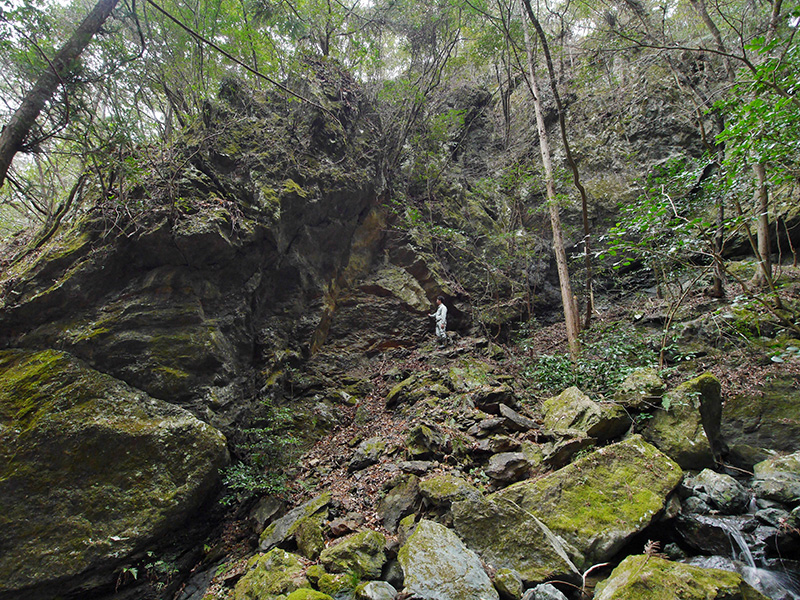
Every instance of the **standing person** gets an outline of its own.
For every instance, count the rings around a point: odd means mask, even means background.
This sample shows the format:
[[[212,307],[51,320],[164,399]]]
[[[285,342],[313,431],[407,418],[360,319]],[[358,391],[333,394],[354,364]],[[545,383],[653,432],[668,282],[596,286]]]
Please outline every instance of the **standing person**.
[[[444,299],[441,295],[436,298],[437,308],[435,313],[429,315],[429,317],[435,318],[435,327],[436,336],[441,347],[447,346],[448,341],[446,331],[447,308],[444,303]]]

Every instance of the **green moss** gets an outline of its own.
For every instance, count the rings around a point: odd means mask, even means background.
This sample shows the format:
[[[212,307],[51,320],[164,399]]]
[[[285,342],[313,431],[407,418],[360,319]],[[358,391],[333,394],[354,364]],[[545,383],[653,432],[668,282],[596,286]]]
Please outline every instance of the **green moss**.
[[[352,573],[364,578],[377,579],[380,575],[385,559],[385,551],[386,539],[381,533],[371,530],[365,530],[343,540],[336,545],[327,548],[320,554],[320,560],[328,572],[337,573]]]
[[[236,585],[233,595],[234,600],[271,600],[280,595],[288,594],[302,588],[310,588],[310,584],[304,574],[304,568],[298,557],[283,550],[275,548],[266,554],[253,557],[248,561],[246,573]]]
[[[307,588],[301,588],[289,594],[286,598],[286,600],[334,600],[331,596],[322,592]]]
[[[627,557],[613,572],[610,577],[596,587],[595,600],[671,600],[678,598],[685,600],[707,600],[735,598],[741,600],[767,600],[767,598],[747,584],[738,573],[714,569],[706,569],[690,565],[668,561],[654,556],[641,555]]]

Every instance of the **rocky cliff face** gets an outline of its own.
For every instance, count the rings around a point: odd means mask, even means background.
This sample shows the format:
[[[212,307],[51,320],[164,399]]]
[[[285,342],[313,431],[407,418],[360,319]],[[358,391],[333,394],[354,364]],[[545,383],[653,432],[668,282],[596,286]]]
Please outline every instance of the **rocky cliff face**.
[[[234,598],[283,597],[298,588],[312,594],[339,593],[358,569],[362,578],[401,585],[404,569],[412,592],[459,584],[444,573],[454,565],[469,564],[470,594],[496,596],[496,590],[526,586],[610,559],[648,526],[672,516],[681,469],[712,465],[721,452],[718,383],[713,416],[697,406],[699,383],[673,391],[675,409],[658,411],[664,383],[631,384],[613,408],[571,389],[536,412],[517,404],[515,377],[504,372],[487,337],[507,338],[510,324],[533,311],[547,323],[557,302],[543,220],[525,213],[512,198],[537,195],[523,185],[502,190],[480,182],[502,158],[481,149],[497,142],[488,94],[478,89],[455,89],[446,106],[471,116],[449,134],[449,165],[429,198],[427,226],[417,226],[412,182],[401,195],[398,183],[383,180],[380,121],[354,80],[329,62],[314,62],[303,91],[317,106],[290,103],[228,80],[199,122],[183,134],[176,154],[129,186],[124,202],[98,196],[95,209],[36,253],[16,263],[2,277],[0,321],[0,598],[40,598],[138,594],[132,569],[214,503],[222,467],[265,401],[288,406],[297,435],[307,444],[334,430],[342,432],[326,454],[308,454],[305,484],[325,487],[340,471],[359,507],[380,511],[382,523],[368,523],[411,544],[401,553],[371,533],[338,551],[324,549],[325,542],[364,523],[342,503],[340,489],[276,520],[280,510],[263,509],[252,532],[264,554],[232,568],[213,550],[203,565],[205,586],[189,599],[201,598],[218,570]],[[463,342],[440,353],[428,347],[433,299],[441,293],[448,297],[450,335]],[[636,437],[589,455],[594,446],[619,441],[640,414],[653,422]],[[668,435],[675,419],[691,423],[697,452]],[[749,430],[741,444],[764,444],[742,414],[722,431]],[[506,573],[490,582],[478,558],[495,563]],[[531,543],[547,559],[535,564],[518,550]],[[486,495],[465,482],[471,472],[482,474]],[[780,450],[797,451],[787,424]],[[566,544],[564,557],[549,540],[548,531]],[[524,516],[547,504],[539,523]],[[564,467],[538,482],[519,480]],[[675,148],[692,142],[679,127]],[[581,482],[591,481],[592,494],[581,495]],[[586,502],[603,508],[586,517]],[[647,152],[665,149],[651,142]]]

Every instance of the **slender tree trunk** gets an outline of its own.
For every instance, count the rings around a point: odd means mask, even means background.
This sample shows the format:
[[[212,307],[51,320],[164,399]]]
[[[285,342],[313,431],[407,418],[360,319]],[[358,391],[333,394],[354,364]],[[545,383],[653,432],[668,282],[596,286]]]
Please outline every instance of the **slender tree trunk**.
[[[769,201],[765,166],[761,163],[752,166],[756,177],[755,205],[757,220],[757,239],[759,268],[754,277],[753,282],[761,285],[770,284],[772,273],[770,256],[771,250],[771,237],[769,229],[768,207]]]
[[[526,22],[523,18],[523,25],[531,88],[537,125],[542,160],[545,173],[547,200],[553,238],[553,246],[559,280],[570,354],[573,360],[577,359],[580,353],[579,333],[580,329],[579,318],[577,308],[571,287],[558,205],[555,188],[555,184],[549,140],[546,130],[530,40]]]
[[[572,154],[566,129],[566,120],[565,111],[559,94],[555,72],[547,38],[541,25],[533,11],[529,0],[523,0],[525,10],[539,37],[545,57],[548,70],[550,87],[554,96],[558,115],[561,135],[567,160],[573,175],[573,183],[580,193],[584,234],[584,257],[586,272],[586,304],[585,327],[589,329],[594,309],[593,284],[593,268],[591,256],[591,231],[589,222],[587,193],[581,182],[579,170]],[[526,37],[526,44],[530,41]]]
[[[22,147],[24,141],[45,105],[51,98],[77,59],[103,25],[119,0],[99,0],[91,12],[81,23],[68,41],[64,44],[50,63],[50,67],[41,74],[33,87],[25,96],[20,106],[12,116],[0,135],[0,187],[4,183],[9,168],[15,155]]]

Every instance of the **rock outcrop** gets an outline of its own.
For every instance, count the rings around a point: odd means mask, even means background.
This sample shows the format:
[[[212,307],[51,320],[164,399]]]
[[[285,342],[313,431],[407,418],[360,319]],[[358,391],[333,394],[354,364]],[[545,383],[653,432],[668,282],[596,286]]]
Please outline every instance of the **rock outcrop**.
[[[156,399],[92,368],[65,353],[52,350],[38,351],[0,350],[0,597],[48,598],[66,590],[89,590],[106,582],[110,574],[122,564],[134,560],[144,547],[177,528],[204,503],[218,480],[218,471],[227,461],[226,439],[215,429],[192,416],[187,410]]]

